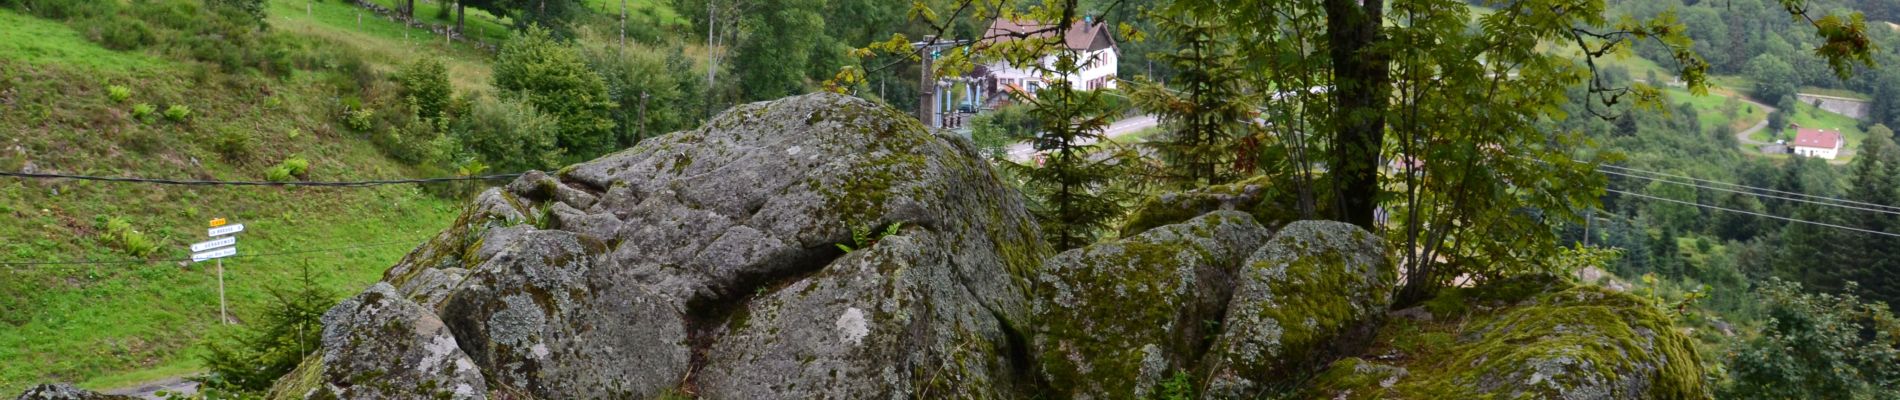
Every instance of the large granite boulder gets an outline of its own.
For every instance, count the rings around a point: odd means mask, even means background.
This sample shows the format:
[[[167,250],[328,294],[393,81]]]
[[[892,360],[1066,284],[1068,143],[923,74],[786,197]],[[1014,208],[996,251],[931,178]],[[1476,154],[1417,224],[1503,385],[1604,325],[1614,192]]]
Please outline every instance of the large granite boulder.
[[[1210,398],[1252,398],[1270,384],[1294,378],[1339,356],[1355,354],[1371,337],[1392,301],[1397,278],[1397,269],[1387,256],[1381,239],[1350,224],[1326,221],[1302,221],[1288,224],[1273,239],[1254,253],[1240,270],[1236,289],[1220,333],[1203,363]]]
[[[1025,330],[1031,325],[1024,288],[1048,250],[1017,194],[1006,188],[965,139],[931,134],[900,112],[855,98],[818,94],[735,107],[701,128],[647,140],[637,147],[549,174],[533,173],[479,196],[454,224],[389,270],[375,293],[390,292],[439,323],[487,385],[486,396],[502,398],[651,398],[668,392],[714,398],[905,398],[953,393],[974,398],[1013,397],[1036,390]],[[305,397],[321,388],[347,385],[349,376],[311,372],[334,368],[327,354],[352,349],[411,349],[418,336],[387,335],[383,326],[326,324],[358,342],[325,342],[324,359],[309,361],[278,387],[277,397]],[[367,365],[354,374],[376,373],[398,386],[420,382],[389,365]]]
[[[1670,317],[1640,297],[1595,286],[1576,286],[1553,277],[1527,277],[1491,283],[1475,288],[1452,288],[1427,304],[1436,320],[1463,320],[1463,324],[1414,323],[1402,318],[1381,329],[1375,352],[1384,359],[1348,358],[1337,361],[1311,381],[1301,397],[1344,399],[1528,398],[1545,399],[1707,399],[1710,395],[1702,379],[1703,373],[1694,341],[1676,329]]]
[[[486,398],[487,389],[482,375],[441,320],[431,311],[405,298],[387,283],[377,283],[365,291],[338,304],[323,315],[322,350],[291,376],[300,383],[293,387],[280,385],[283,396],[313,398],[381,399],[402,399],[424,397],[461,400]]]
[[[1221,210],[1178,224],[1159,227],[1129,238],[1067,251],[1049,260],[1037,278],[1032,306],[1037,318],[1034,341],[1043,374],[1052,390],[1067,398],[1149,398],[1159,382],[1192,369],[1200,357],[1226,309],[1236,270],[1271,234],[1245,213]]]
[[[1120,229],[1121,236],[1132,236],[1153,228],[1183,222],[1198,216],[1217,211],[1236,211],[1249,214],[1260,224],[1273,230],[1301,219],[1299,193],[1287,185],[1274,185],[1274,181],[1291,181],[1291,177],[1258,176],[1242,181],[1187,190],[1161,193],[1145,200],[1132,209]],[[1329,215],[1330,198],[1323,191],[1313,194],[1313,215]]]

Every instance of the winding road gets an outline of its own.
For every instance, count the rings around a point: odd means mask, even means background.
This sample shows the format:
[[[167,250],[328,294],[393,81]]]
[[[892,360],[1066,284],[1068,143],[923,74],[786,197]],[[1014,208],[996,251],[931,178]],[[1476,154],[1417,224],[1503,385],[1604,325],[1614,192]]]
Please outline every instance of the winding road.
[[[1138,132],[1157,125],[1158,121],[1154,115],[1141,115],[1120,120],[1110,125],[1102,132],[1102,136],[1110,139],[1114,139]],[[1008,160],[1019,162],[1027,162],[1031,160],[1036,151],[1029,143],[1019,143],[1007,147]],[[1083,139],[1077,144],[1086,145],[1095,143],[1094,139]]]
[[[1765,129],[1769,126],[1766,118],[1751,127],[1735,133],[1737,141],[1746,145],[1760,146],[1774,144],[1754,140],[1750,137],[1755,133]],[[1731,94],[1732,97],[1754,106],[1762,108],[1766,114],[1771,114],[1779,110],[1775,107],[1755,101],[1739,94]]]

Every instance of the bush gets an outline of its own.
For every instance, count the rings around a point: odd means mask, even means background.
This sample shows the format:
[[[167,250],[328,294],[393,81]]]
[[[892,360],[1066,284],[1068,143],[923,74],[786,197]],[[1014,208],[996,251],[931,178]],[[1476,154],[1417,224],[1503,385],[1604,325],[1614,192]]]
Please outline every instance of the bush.
[[[407,66],[400,71],[397,78],[403,89],[403,93],[413,108],[417,117],[426,119],[444,118],[452,97],[452,89],[448,80],[446,68],[441,61],[433,58],[423,58]]]
[[[1900,339],[1892,335],[1900,330],[1900,323],[1886,306],[1877,302],[1863,302],[1856,296],[1804,293],[1799,285],[1771,278],[1756,290],[1766,310],[1766,324],[1756,337],[1736,343],[1726,363],[1732,379],[1724,389],[1721,398],[1750,399],[1829,398],[1873,399],[1900,384]],[[1851,293],[1857,288],[1851,282],[1845,291]]]
[[[122,103],[129,99],[132,94],[130,89],[124,86],[116,85],[110,85],[107,89],[109,98],[116,103]]]
[[[266,170],[266,179],[273,182],[284,182],[292,180],[292,178],[304,179],[308,179],[308,173],[309,161],[299,156],[294,155]]]
[[[128,220],[117,217],[113,217],[105,220],[102,231],[101,241],[110,246],[118,247],[134,257],[145,258],[155,254],[158,248],[157,243],[149,239],[141,232],[133,228]]]
[[[345,125],[350,128],[357,131],[366,132],[374,128],[375,114],[373,110],[359,108],[346,112]]]
[[[151,117],[155,116],[156,107],[148,103],[141,103],[133,105],[132,109],[132,115],[134,118],[143,122],[151,122]]]
[[[172,105],[165,110],[164,113],[165,118],[174,122],[183,122],[190,116],[191,110],[189,107],[182,105]]]
[[[287,168],[289,173],[300,178],[308,178],[309,161],[300,156],[294,155],[281,162],[281,165]]]
[[[273,182],[286,182],[291,180],[292,175],[287,167],[281,164],[268,168],[265,175],[267,180]]]
[[[556,40],[546,29],[532,27],[518,34],[500,49],[493,67],[495,86],[507,94],[522,97],[536,109],[561,121],[557,144],[577,158],[589,158],[614,150],[613,123],[607,116],[611,105],[603,78],[585,64],[575,49]]]
[[[483,99],[475,102],[468,116],[456,120],[452,130],[460,143],[487,164],[503,171],[518,171],[532,169],[551,169],[558,166],[562,150],[555,142],[559,131],[559,121],[538,111],[533,105],[519,99],[505,98],[501,99]]]
[[[244,131],[232,128],[220,129],[218,136],[214,138],[212,142],[214,149],[219,155],[227,160],[240,162],[250,159],[253,153],[254,141],[251,135]]]
[[[134,50],[154,44],[157,40],[157,33],[145,22],[135,18],[120,16],[92,18],[81,24],[80,29],[86,33],[89,39],[111,49],[120,50]]]

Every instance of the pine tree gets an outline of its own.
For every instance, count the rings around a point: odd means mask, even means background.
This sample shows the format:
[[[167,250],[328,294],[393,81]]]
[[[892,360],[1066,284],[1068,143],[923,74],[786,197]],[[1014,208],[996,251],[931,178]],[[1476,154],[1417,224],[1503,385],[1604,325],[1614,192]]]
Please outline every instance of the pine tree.
[[[1841,253],[1847,279],[1860,283],[1862,294],[1871,299],[1900,305],[1900,262],[1885,250],[1900,249],[1900,238],[1868,233],[1848,233],[1851,245]],[[1900,157],[1891,138],[1891,132],[1883,127],[1875,127],[1870,133],[1852,162],[1851,168],[1853,175],[1847,196],[1851,201],[1885,205],[1900,205],[1900,177],[1895,176],[1895,159]],[[1855,227],[1879,232],[1900,233],[1900,217],[1892,214],[1835,207],[1833,212],[1840,216],[1837,220],[1860,222]]]
[[[1250,135],[1256,100],[1244,88],[1238,59],[1231,45],[1233,39],[1221,26],[1191,17],[1175,17],[1157,15],[1156,20],[1178,44],[1176,53],[1152,56],[1166,62],[1179,72],[1167,86],[1153,82],[1138,82],[1130,96],[1136,106],[1159,117],[1172,130],[1146,143],[1160,156],[1166,166],[1163,179],[1183,187],[1198,187],[1230,182],[1251,172],[1253,154],[1240,154],[1257,147],[1259,138]],[[1237,142],[1245,141],[1253,146],[1237,146]]]

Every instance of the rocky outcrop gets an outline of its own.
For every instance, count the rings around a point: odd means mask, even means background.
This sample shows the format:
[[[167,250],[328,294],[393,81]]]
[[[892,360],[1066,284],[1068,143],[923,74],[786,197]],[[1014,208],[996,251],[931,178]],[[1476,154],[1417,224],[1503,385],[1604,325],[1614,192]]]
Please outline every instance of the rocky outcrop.
[[[1238,276],[1235,292],[1219,335],[1205,360],[1209,398],[1252,398],[1270,383],[1293,378],[1333,358],[1354,353],[1367,342],[1391,303],[1397,279],[1397,268],[1387,259],[1382,240],[1350,224],[1326,221],[1301,221],[1290,224],[1249,258]]]
[[[29,389],[18,397],[17,400],[132,400],[135,398],[127,396],[106,395],[82,389],[66,384],[44,384]]]
[[[983,398],[1015,397],[1035,390],[1026,332],[1030,322],[1024,286],[1048,251],[1022,203],[962,139],[933,135],[903,114],[859,99],[821,94],[735,107],[698,130],[671,134],[552,175],[535,173],[479,196],[453,225],[386,272],[384,282],[331,314],[354,315],[401,310],[392,327],[327,317],[323,358],[308,361],[276,389],[274,398],[299,398],[346,389],[375,394],[351,379],[374,373],[393,388],[433,382],[452,391],[467,381],[458,369],[441,369],[409,355],[448,342],[457,348],[438,358],[473,364],[475,398],[648,398],[671,392],[713,398],[900,398],[947,394]],[[441,325],[444,342],[422,333],[427,324]]]
[[[1273,185],[1274,178],[1263,176],[1238,182],[1183,191],[1165,193],[1149,198],[1133,209],[1120,230],[1122,236],[1131,236],[1156,227],[1183,222],[1198,216],[1217,211],[1237,211],[1249,214],[1259,223],[1269,228],[1277,228],[1300,219],[1298,194],[1290,189]],[[1326,215],[1325,198],[1315,198],[1315,215]]]
[[[1539,277],[1509,280],[1475,288],[1451,289],[1439,297],[1433,318],[1467,320],[1459,325],[1396,323],[1381,330],[1377,352],[1390,362],[1351,357],[1337,361],[1311,381],[1303,397],[1347,399],[1511,398],[1566,399],[1709,399],[1699,359],[1692,340],[1675,329],[1672,321],[1642,298],[1593,286],[1574,286],[1557,278]]]
[[[550,174],[533,173],[476,197],[454,223],[387,271],[381,282],[324,314],[323,348],[272,388],[272,398],[379,398],[520,399],[699,397],[708,399],[833,398],[1136,398],[1194,393],[1210,399],[1284,395],[1311,379],[1314,397],[1501,397],[1622,398],[1694,392],[1681,372],[1696,365],[1665,321],[1613,294],[1541,285],[1510,301],[1525,312],[1498,312],[1459,337],[1458,353],[1428,371],[1366,355],[1381,331],[1398,276],[1377,236],[1345,223],[1290,220],[1278,196],[1258,183],[1244,183],[1153,202],[1137,215],[1136,234],[1052,256],[1017,193],[1006,186],[963,138],[933,135],[901,113],[859,99],[822,94],[736,107],[699,129],[651,139],[640,146]]]
[[[1065,252],[1049,260],[1037,279],[1032,304],[1038,320],[1034,343],[1049,387],[1066,398],[1148,398],[1161,381],[1192,369],[1207,347],[1207,338],[1213,337],[1227,306],[1236,269],[1271,234],[1245,213],[1226,211],[1204,215],[1184,223],[1152,229],[1133,237]]]

